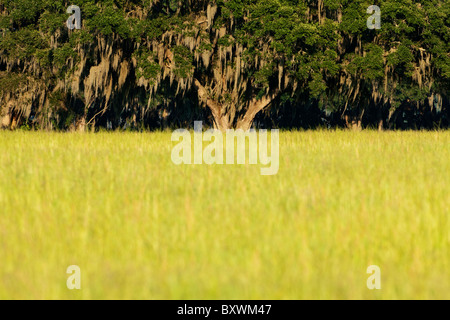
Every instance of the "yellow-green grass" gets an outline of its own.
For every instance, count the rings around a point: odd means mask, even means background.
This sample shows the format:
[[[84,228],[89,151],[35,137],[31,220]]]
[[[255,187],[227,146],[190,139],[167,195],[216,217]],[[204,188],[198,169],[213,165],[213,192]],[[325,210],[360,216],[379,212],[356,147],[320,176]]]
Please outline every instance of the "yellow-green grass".
[[[171,160],[171,133],[120,133],[74,134],[19,132],[0,132],[0,299],[405,299],[450,299],[450,132],[376,132],[318,131],[314,132],[283,132],[280,136],[280,168],[277,176],[260,176],[260,166],[240,165],[174,165]],[[68,290],[66,268],[77,264],[81,269],[81,290]],[[369,290],[366,285],[369,265],[378,265],[381,269],[381,290]]]

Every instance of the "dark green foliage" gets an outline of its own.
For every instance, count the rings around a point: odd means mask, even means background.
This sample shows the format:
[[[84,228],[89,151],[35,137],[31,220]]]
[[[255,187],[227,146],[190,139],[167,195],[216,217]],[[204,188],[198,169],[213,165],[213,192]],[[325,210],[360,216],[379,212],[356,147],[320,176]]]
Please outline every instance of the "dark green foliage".
[[[426,109],[429,100],[438,94],[443,110],[448,110],[450,79],[450,1],[436,0],[380,0],[376,1],[354,0],[329,0],[317,1],[295,0],[224,0],[210,1],[188,0],[181,1],[151,0],[78,0],[72,3],[61,0],[0,0],[0,70],[10,72],[9,78],[2,72],[0,91],[16,90],[20,78],[30,76],[45,80],[49,91],[56,87],[57,79],[64,79],[75,72],[83,51],[88,56],[86,64],[93,67],[100,62],[97,52],[93,49],[101,38],[112,43],[113,49],[124,51],[123,58],[130,61],[130,74],[128,81],[144,78],[152,85],[158,82],[166,64],[173,63],[174,82],[213,75],[217,60],[211,59],[211,66],[206,67],[196,56],[209,52],[213,55],[225,48],[233,48],[233,55],[238,45],[242,47],[240,58],[243,63],[240,81],[247,83],[246,92],[240,92],[242,103],[253,98],[261,98],[265,93],[281,91],[271,107],[281,109],[298,105],[300,110],[310,110],[310,106],[316,106],[325,114],[333,113],[344,116],[362,115],[369,106],[377,106],[381,114],[394,114],[396,109],[405,106]],[[160,85],[159,91],[152,94],[142,94],[142,88],[130,88],[127,94],[136,96],[137,109],[146,107],[142,100],[149,99],[148,105],[161,105],[182,109],[187,98],[193,106],[198,103],[194,87],[179,91]],[[69,32],[65,26],[68,15],[65,10],[72,4],[79,5],[82,11],[83,29]],[[368,30],[366,8],[373,4],[380,6],[382,13],[382,30]],[[209,29],[199,30],[199,26],[207,15],[208,4],[217,4],[217,12]],[[160,61],[153,42],[158,43],[173,54],[173,61]],[[107,107],[117,120],[125,112],[117,105]],[[199,38],[192,51],[181,38]],[[94,99],[99,111],[106,100],[100,96]],[[235,59],[228,57],[228,67],[237,68]],[[82,93],[64,102],[83,100]],[[180,37],[180,41],[170,40],[169,34]],[[226,29],[225,35],[216,37],[220,29]],[[231,92],[225,92],[221,98],[225,101]]]

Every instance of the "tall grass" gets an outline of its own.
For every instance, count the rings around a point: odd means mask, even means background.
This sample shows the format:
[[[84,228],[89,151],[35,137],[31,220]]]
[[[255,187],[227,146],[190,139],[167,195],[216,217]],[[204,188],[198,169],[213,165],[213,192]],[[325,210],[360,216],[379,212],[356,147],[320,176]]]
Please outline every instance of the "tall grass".
[[[277,176],[260,176],[260,165],[175,166],[171,161],[171,133],[124,133],[68,134],[24,132],[0,132],[0,299],[23,299],[399,299],[450,298],[450,132],[319,132],[285,132],[280,134],[280,168]],[[366,268],[377,264],[381,269],[382,290],[368,290]],[[81,290],[68,290],[66,268],[75,264],[81,267]]]

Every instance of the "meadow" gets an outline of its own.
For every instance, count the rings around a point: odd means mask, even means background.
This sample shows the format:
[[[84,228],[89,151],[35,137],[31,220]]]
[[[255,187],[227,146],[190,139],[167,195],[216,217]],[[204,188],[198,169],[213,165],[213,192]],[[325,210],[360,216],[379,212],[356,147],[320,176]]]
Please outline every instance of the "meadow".
[[[450,299],[450,132],[309,131],[280,133],[280,166],[276,176],[261,176],[259,165],[174,165],[171,160],[171,132],[145,133],[80,133],[12,132],[0,132],[0,299]],[[77,264],[81,269],[81,290],[68,290],[66,268]],[[381,268],[381,290],[369,290],[366,285],[370,264]]]

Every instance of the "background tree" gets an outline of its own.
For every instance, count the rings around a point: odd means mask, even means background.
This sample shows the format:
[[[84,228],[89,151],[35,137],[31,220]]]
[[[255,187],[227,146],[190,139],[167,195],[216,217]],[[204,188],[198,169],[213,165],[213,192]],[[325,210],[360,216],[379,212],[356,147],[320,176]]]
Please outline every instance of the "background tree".
[[[133,0],[78,0],[73,3],[61,0],[0,0],[0,126],[13,128],[27,123],[39,128],[82,130],[99,127],[112,128],[162,126],[189,126],[195,120],[202,119],[219,129],[236,128],[249,129],[256,118],[270,126],[309,127],[326,124],[360,128],[370,126],[382,128],[448,126],[450,77],[449,22],[450,3],[442,0],[401,1],[323,0],[219,0],[215,1]],[[82,13],[82,29],[69,31],[65,25],[67,7],[72,4],[80,6]],[[374,4],[381,6],[382,30],[368,30],[366,8]]]

